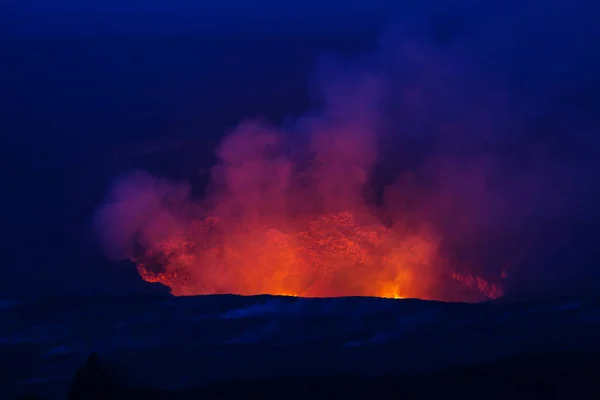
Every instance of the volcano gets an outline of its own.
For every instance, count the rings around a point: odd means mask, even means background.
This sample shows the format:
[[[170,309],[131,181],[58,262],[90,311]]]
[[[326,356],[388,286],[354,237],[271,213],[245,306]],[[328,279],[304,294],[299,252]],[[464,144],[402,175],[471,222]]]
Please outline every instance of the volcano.
[[[400,54],[392,59],[382,58],[383,65],[361,68],[327,67],[318,80],[317,108],[278,126],[257,118],[243,121],[223,136],[216,151],[217,161],[209,170],[210,180],[206,188],[192,187],[189,177],[166,178],[158,171],[132,170],[117,179],[95,217],[95,226],[102,248],[114,260],[133,260],[143,280],[166,284],[174,295],[223,294],[265,294],[310,297],[366,296],[457,301],[478,301],[502,297],[503,279],[526,243],[518,234],[532,213],[539,213],[537,168],[514,170],[509,158],[490,153],[490,149],[500,149],[488,109],[480,104],[488,93],[473,97],[478,103],[463,100],[473,85],[459,86],[454,82],[465,77],[452,66],[440,72],[437,52],[417,54],[412,47],[395,48],[382,50],[382,54]],[[412,72],[406,81],[397,82],[401,71]]]
[[[225,234],[218,218],[193,221],[188,230],[175,233],[147,249],[139,248],[133,259],[137,264],[139,274],[147,282],[158,282],[169,287],[174,295],[221,294],[235,293],[244,295],[265,294],[314,297],[368,296],[390,298],[408,298],[462,300],[496,299],[502,295],[502,287],[477,276],[464,276],[448,267],[435,270],[432,266],[443,264],[437,253],[437,242],[426,234],[404,237],[367,215],[360,219],[347,211],[316,216],[304,216],[291,221],[286,226],[276,227],[260,224],[239,226],[233,234]]]

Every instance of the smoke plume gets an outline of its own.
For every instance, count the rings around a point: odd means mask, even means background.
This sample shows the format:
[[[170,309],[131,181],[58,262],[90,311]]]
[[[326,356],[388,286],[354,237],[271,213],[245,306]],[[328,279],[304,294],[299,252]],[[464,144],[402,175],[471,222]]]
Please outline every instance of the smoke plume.
[[[396,31],[385,35],[374,53],[352,61],[331,57],[322,60],[315,75],[317,108],[281,128],[260,120],[243,121],[224,138],[216,151],[219,161],[211,170],[211,182],[203,198],[193,197],[189,183],[169,181],[142,171],[131,171],[117,179],[97,213],[94,226],[103,249],[114,260],[130,259],[136,263],[142,279],[164,283],[177,295],[221,293],[257,294],[262,293],[320,296],[362,295],[472,301],[498,297],[507,292],[523,292],[524,288],[553,286],[570,266],[555,264],[570,252],[565,242],[588,210],[578,206],[587,184],[581,174],[589,165],[568,155],[555,153],[560,147],[547,138],[560,136],[562,132],[544,132],[544,116],[537,105],[521,99],[495,71],[474,59],[464,42],[443,46],[412,39]],[[559,257],[550,250],[562,247]]]

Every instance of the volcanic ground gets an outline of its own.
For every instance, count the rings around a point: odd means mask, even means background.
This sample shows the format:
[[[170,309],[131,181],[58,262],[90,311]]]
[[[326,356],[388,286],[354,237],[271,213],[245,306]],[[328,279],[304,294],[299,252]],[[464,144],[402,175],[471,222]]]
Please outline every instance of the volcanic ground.
[[[0,387],[3,399],[30,389],[50,398],[65,398],[75,370],[83,364],[90,353],[95,352],[116,365],[136,384],[165,389],[176,389],[238,379],[340,375],[374,376],[421,373],[459,364],[481,363],[521,354],[567,351],[594,352],[600,350],[597,338],[600,333],[600,299],[568,299],[540,302],[514,303],[501,300],[475,304],[438,302],[406,299],[361,298],[357,297],[311,299],[279,296],[253,296],[211,295],[190,297],[135,296],[58,298],[24,302],[3,301],[1,310],[0,345],[4,369]]]

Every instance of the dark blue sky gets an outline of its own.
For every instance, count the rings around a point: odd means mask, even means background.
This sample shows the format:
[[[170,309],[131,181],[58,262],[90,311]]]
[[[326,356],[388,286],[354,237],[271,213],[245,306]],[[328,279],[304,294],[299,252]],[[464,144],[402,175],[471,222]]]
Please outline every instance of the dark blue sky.
[[[532,0],[524,1],[517,0],[486,2],[474,0],[453,0],[449,1],[433,0],[415,2],[407,1],[376,0],[372,1],[313,0],[280,2],[273,0],[256,0],[252,1],[236,0],[206,2],[186,1],[116,1],[110,0],[80,2],[69,0],[52,1],[48,0],[7,0],[0,6],[4,13],[35,13],[49,19],[58,18],[57,14],[70,14],[73,19],[86,15],[89,21],[107,19],[128,20],[131,25],[120,27],[134,34],[145,19],[152,21],[153,29],[166,31],[181,29],[177,24],[169,24],[169,20],[177,19],[191,25],[209,27],[213,29],[239,27],[268,23],[283,29],[287,27],[308,30],[326,28],[330,29],[353,30],[381,21],[422,23],[433,15],[444,15],[448,17],[507,31],[529,30],[530,34],[553,31],[568,34],[573,31],[589,30],[594,28],[594,12],[597,8],[593,1],[580,0],[569,2],[554,0],[541,2]],[[24,17],[21,29],[42,30]],[[98,28],[92,24],[87,29]],[[18,28],[12,24],[10,28]]]

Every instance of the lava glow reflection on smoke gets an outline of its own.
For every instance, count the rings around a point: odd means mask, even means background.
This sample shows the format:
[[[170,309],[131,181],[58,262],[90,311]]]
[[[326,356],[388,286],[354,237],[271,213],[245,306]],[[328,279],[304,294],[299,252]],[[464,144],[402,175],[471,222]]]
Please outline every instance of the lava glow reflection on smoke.
[[[431,271],[436,255],[435,240],[424,235],[403,238],[392,230],[380,225],[360,226],[349,212],[307,217],[287,222],[287,228],[277,228],[266,226],[240,227],[233,232],[219,233],[218,220],[211,218],[208,230],[205,222],[192,223],[194,231],[171,236],[135,256],[140,274],[146,281],[162,283],[170,287],[175,295],[222,293],[255,294],[262,293],[310,297],[326,297],[356,295],[392,298],[414,297],[433,298],[428,280],[434,278]]]
[[[474,301],[502,296],[502,280],[510,257],[508,252],[495,252],[494,264],[484,265],[482,252],[495,247],[491,240],[518,223],[522,208],[528,205],[527,191],[512,199],[524,182],[516,177],[494,180],[494,160],[477,146],[488,148],[489,113],[479,112],[480,99],[466,100],[447,92],[461,85],[445,85],[446,73],[435,58],[409,52],[401,65],[411,78],[400,85],[380,71],[359,71],[324,74],[322,110],[299,118],[290,130],[255,121],[245,121],[224,138],[217,152],[219,162],[211,170],[212,181],[204,198],[193,198],[189,184],[157,178],[143,171],[133,171],[116,181],[106,201],[96,214],[95,226],[103,248],[111,258],[134,260],[142,279],[170,286],[174,295],[233,293],[246,295],[273,294],[311,297],[366,296]],[[370,185],[375,165],[381,160],[380,131],[390,112],[402,119],[395,143],[402,143],[403,136],[415,141],[415,131],[429,130],[422,140],[437,141],[415,166],[404,167],[386,187],[382,201],[367,200],[365,189]],[[453,82],[463,75],[449,77]],[[383,71],[394,70],[387,64]]]

